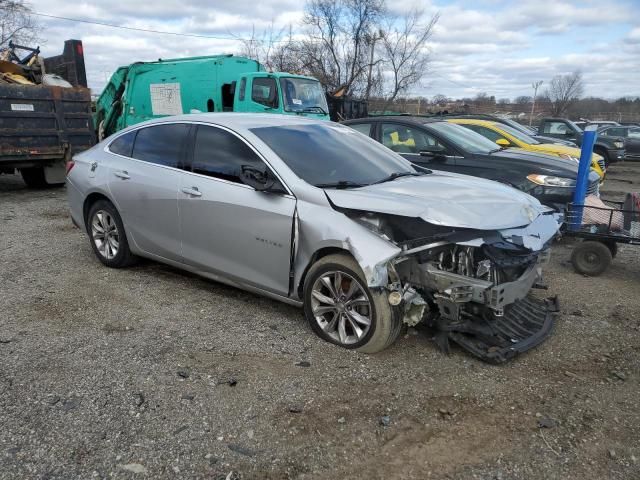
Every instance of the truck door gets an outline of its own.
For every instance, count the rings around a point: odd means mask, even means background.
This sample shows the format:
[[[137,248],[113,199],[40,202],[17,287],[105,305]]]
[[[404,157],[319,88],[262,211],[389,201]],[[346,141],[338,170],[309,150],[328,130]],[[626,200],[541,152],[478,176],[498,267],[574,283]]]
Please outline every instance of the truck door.
[[[247,109],[244,111],[253,112],[270,112],[277,113],[281,111],[280,98],[276,78],[264,75],[266,76],[254,76],[249,78],[249,88],[245,95],[249,97],[246,105]]]
[[[563,121],[555,121],[545,121],[542,126],[542,131],[538,133],[542,135],[561,139],[566,140],[575,141],[577,138],[576,132],[572,129],[570,125]]]

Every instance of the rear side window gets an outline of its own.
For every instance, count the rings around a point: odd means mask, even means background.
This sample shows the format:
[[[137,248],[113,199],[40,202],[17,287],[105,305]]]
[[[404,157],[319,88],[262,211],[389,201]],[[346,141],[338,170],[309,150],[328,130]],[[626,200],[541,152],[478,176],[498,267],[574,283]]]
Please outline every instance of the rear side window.
[[[258,103],[274,108],[278,108],[278,94],[276,82],[274,78],[262,77],[254,78],[252,89],[252,100]]]
[[[117,138],[110,144],[108,148],[110,152],[128,157],[131,157],[133,146],[137,131],[132,131]]]
[[[346,125],[349,127],[367,136],[370,136],[371,128],[371,124],[369,123],[357,123],[359,124],[354,124]]]
[[[243,165],[263,171],[267,171],[267,166],[245,142],[229,132],[215,127],[198,126],[193,153],[192,172],[239,183],[243,183],[240,179]]]
[[[133,149],[133,157],[137,159],[160,165],[172,167],[180,167],[181,165],[185,142],[189,129],[189,125],[185,124],[166,124],[148,127],[138,130]]]

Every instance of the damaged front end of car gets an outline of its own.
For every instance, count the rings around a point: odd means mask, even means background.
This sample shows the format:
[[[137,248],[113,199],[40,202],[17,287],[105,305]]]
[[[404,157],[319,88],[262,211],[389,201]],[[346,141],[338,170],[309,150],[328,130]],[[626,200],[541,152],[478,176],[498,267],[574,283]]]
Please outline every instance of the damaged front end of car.
[[[541,266],[549,259],[549,244],[558,231],[559,225],[557,216],[551,212],[529,210],[530,223],[524,227],[490,230],[451,227],[429,223],[425,219],[339,208],[343,214],[399,248],[399,252],[393,257],[375,265],[366,265],[362,268],[376,273],[369,278],[369,288],[385,288],[389,293],[389,302],[404,313],[403,321],[411,327],[423,323],[435,332],[434,339],[443,350],[448,351],[450,340],[487,362],[501,363],[541,343],[551,332],[557,307],[551,302],[539,299],[530,293],[533,287],[539,286],[542,275]]]

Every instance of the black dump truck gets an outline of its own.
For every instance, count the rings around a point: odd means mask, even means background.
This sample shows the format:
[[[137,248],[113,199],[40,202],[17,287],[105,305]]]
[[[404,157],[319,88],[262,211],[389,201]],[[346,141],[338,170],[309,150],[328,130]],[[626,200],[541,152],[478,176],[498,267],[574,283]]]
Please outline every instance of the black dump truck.
[[[96,142],[91,120],[91,98],[87,83],[82,42],[78,40],[66,40],[62,55],[41,59],[39,48],[32,48],[10,43],[8,48],[0,51],[0,173],[14,173],[18,169],[28,187],[39,188],[63,184],[65,179],[65,164],[73,155],[90,147]]]

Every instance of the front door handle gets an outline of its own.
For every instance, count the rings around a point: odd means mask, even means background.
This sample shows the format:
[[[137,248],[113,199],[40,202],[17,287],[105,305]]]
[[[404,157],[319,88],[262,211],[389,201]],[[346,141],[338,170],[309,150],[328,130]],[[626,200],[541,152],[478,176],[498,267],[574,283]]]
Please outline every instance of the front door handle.
[[[115,171],[114,174],[115,176],[125,180],[130,179],[130,177],[127,171],[123,170],[124,171]]]
[[[184,193],[193,197],[198,197],[202,196],[202,194],[198,189],[197,187],[193,187],[189,188],[183,188],[180,190]]]

